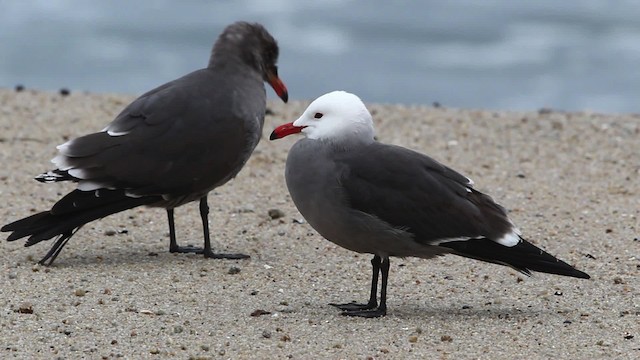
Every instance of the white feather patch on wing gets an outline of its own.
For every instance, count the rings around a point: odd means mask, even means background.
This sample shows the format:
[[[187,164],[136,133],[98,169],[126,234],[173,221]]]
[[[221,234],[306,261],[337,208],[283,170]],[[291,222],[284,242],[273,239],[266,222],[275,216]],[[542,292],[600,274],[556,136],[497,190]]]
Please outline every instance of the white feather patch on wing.
[[[512,247],[516,245],[521,241],[520,236],[521,234],[519,230],[514,226],[506,233],[501,237],[493,241],[507,247]],[[487,237],[483,236],[478,236],[476,237],[460,237],[440,239],[431,242],[430,245],[438,245],[449,242],[460,241],[464,241],[477,240],[482,239]]]
[[[88,174],[86,173],[84,169],[76,168],[72,168],[68,170],[68,174],[76,178],[81,179],[86,179],[88,178]]]
[[[473,179],[467,178],[468,183],[466,184],[472,187],[473,185],[474,187],[474,181],[472,180]]]
[[[139,198],[143,196],[144,195],[140,195],[132,192],[133,191],[127,190],[126,189],[125,194],[128,197],[135,198]]]
[[[478,236],[476,237],[462,237],[448,238],[440,239],[433,241],[428,244],[432,245],[438,245],[449,242],[461,241],[476,240],[484,238],[483,236]]]
[[[129,131],[124,131],[106,130],[107,134],[113,137],[116,137],[125,135],[129,133]]]
[[[68,170],[72,168],[73,167],[70,163],[68,157],[62,154],[58,154],[50,161],[60,170]]]
[[[74,140],[70,140],[56,147],[59,152],[63,154],[66,154],[67,149],[69,148],[71,143]]]
[[[82,180],[78,182],[78,190],[83,191],[92,191],[100,189],[115,189],[104,183],[99,182],[90,180]]]
[[[516,245],[521,242],[520,236],[521,234],[519,230],[514,226],[513,228],[512,226],[511,231],[510,231],[506,233],[501,237],[494,241],[504,246],[511,247],[515,246]]]

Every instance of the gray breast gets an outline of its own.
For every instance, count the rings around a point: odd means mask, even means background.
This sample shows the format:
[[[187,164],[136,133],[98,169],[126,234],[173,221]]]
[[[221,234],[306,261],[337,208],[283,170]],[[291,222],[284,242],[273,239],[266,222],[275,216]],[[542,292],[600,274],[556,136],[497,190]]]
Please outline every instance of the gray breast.
[[[285,173],[287,185],[293,201],[300,212],[312,227],[328,240],[347,249],[362,253],[371,253],[383,256],[417,256],[428,258],[447,251],[439,247],[427,246],[417,243],[410,234],[402,229],[394,227],[374,216],[354,209],[350,206],[347,194],[339,181],[348,169],[344,165],[335,161],[334,149],[316,140],[303,139],[297,142],[289,152]]]

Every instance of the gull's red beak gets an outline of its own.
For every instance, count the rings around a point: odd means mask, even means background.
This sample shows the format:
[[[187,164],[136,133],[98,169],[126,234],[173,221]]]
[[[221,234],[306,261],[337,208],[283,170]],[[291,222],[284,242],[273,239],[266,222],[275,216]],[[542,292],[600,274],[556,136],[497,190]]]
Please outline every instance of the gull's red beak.
[[[275,129],[273,131],[270,136],[270,140],[273,140],[282,138],[292,134],[300,133],[304,127],[305,126],[294,126],[292,121],[291,123],[287,123],[279,126]]]
[[[274,90],[278,96],[283,100],[286,104],[288,100],[288,91],[285,85],[280,79],[277,74],[277,70],[274,70],[268,73],[268,82]]]

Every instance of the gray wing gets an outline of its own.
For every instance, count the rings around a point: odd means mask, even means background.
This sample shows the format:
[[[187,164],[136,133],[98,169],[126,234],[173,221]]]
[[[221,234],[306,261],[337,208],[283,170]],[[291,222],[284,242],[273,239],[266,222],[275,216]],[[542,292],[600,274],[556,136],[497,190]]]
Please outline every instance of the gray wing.
[[[235,175],[246,161],[260,138],[265,105],[264,85],[235,88],[239,79],[228,79],[206,69],[197,71],[144,94],[124,109],[113,122],[102,131],[75,139],[58,147],[60,154],[53,160],[59,168],[81,182],[79,188],[87,190],[101,187],[130,189],[130,193],[137,195],[164,194],[183,194],[206,190],[225,182]]]
[[[374,143],[357,153],[346,153],[336,161],[343,163],[345,171],[341,175],[340,181],[345,190],[348,201],[354,209],[373,215],[395,227],[404,229],[414,234],[416,241],[424,243],[438,243],[438,240],[446,239],[487,237],[496,239],[501,236],[512,227],[503,208],[497,204],[488,196],[473,189],[471,180],[451,169],[424,155],[401,147]]]

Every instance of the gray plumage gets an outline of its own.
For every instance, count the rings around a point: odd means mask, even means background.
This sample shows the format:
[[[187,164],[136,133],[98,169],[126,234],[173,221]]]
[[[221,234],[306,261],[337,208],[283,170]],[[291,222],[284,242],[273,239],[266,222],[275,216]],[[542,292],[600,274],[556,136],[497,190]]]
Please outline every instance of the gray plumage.
[[[364,105],[355,95],[342,92],[332,92],[315,100],[298,120],[275,129],[270,139],[280,138],[298,132],[304,132],[308,137],[300,140],[290,149],[286,164],[285,177],[293,202],[311,226],[327,239],[343,247],[356,252],[373,254],[373,275],[370,301],[365,304],[334,304],[348,315],[370,317],[386,315],[386,285],[389,268],[389,256],[428,258],[449,253],[511,267],[527,275],[534,271],[589,279],[587,274],[574,268],[523,239],[519,231],[509,219],[505,210],[488,196],[474,189],[471,180],[425,155],[402,147],[375,142],[371,116]],[[377,300],[378,272],[382,274],[382,293],[379,306]]]
[[[302,139],[293,146],[287,159],[285,174],[288,188],[295,204],[308,221],[321,235],[341,246],[356,252],[402,257],[411,256],[427,258],[452,251],[447,248],[428,246],[443,239],[487,237],[499,238],[513,226],[506,218],[504,210],[487,196],[474,190],[467,178],[428,157],[405,148],[373,142],[352,147],[335,147],[318,140]]]
[[[102,131],[77,138],[57,147],[60,152],[52,161],[58,168],[36,177],[41,182],[78,181],[78,188],[56,203],[52,209],[4,226],[1,231],[12,231],[9,241],[29,236],[26,246],[59,236],[52,249],[41,261],[52,263],[73,233],[87,222],[133,207],[143,205],[167,208],[170,233],[170,251],[175,252],[202,252],[208,257],[243,258],[248,256],[240,254],[214,254],[209,245],[207,193],[235,177],[249,158],[261,137],[266,107],[265,81],[269,82],[280,97],[287,102],[287,89],[277,76],[278,45],[272,36],[259,24],[238,22],[226,27],[214,45],[208,67],[193,72],[150,91],[142,95],[129,105]],[[204,230],[204,249],[177,246],[173,218],[173,208],[200,199],[200,209]]]

